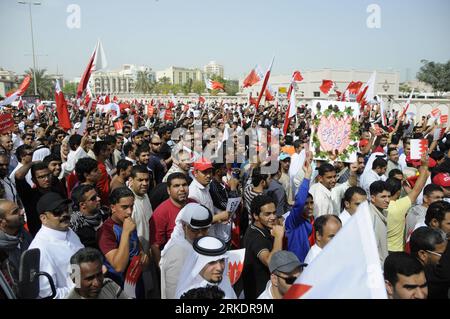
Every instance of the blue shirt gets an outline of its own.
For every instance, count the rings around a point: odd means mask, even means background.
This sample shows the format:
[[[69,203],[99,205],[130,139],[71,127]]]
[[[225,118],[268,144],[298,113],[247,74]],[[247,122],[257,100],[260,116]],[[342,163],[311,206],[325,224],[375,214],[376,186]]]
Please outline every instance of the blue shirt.
[[[310,222],[302,216],[308,193],[310,180],[305,178],[302,183],[295,197],[295,201],[290,213],[285,222],[286,235],[288,240],[288,250],[294,253],[299,258],[300,262],[303,262],[310,248],[310,244],[308,238],[312,230],[312,226]]]

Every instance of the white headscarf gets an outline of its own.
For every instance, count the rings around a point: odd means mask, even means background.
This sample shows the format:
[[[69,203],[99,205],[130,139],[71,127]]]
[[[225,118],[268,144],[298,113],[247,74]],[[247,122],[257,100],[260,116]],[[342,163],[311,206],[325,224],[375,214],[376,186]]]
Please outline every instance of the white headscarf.
[[[373,163],[377,157],[384,157],[385,160],[387,155],[381,152],[375,152],[371,154],[366,164],[363,172],[361,176],[362,179],[362,176],[368,173],[372,170],[372,167]]]
[[[194,250],[191,253],[187,258],[181,271],[176,291],[175,298],[179,299],[185,292],[195,288],[205,287],[208,285],[214,285],[203,278],[200,274],[202,270],[208,263],[220,260],[225,258],[225,265],[222,280],[217,286],[224,291],[226,299],[238,299],[231,285],[228,275],[228,254],[226,253],[215,256],[207,256],[199,253]],[[207,236],[200,239],[203,241],[213,242],[215,241],[220,242],[216,237]]]
[[[161,261],[171,246],[178,245],[186,247],[186,249],[192,249],[192,245],[185,238],[185,233],[183,227],[183,222],[188,224],[192,223],[191,222],[192,217],[197,217],[198,220],[199,216],[193,214],[203,213],[205,209],[199,204],[195,203],[189,203],[183,207],[178,214],[175,221],[175,226],[173,231],[169,240],[164,247],[161,253]]]

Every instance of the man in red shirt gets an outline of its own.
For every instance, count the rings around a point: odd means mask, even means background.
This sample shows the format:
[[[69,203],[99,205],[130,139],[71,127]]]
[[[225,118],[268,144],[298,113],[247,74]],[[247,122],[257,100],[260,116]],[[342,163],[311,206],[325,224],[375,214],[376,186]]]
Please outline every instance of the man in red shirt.
[[[172,173],[167,180],[167,190],[170,197],[159,205],[154,212],[150,221],[150,241],[152,253],[155,257],[158,264],[160,259],[160,253],[164,246],[170,238],[175,225],[175,220],[180,210],[188,203],[196,202],[188,198],[189,192],[189,187],[186,176],[182,173]]]
[[[106,170],[105,161],[110,158],[111,154],[111,147],[106,141],[102,141],[95,142],[93,150],[97,160],[98,166],[101,176],[97,183],[96,187],[99,192],[99,196],[101,200],[101,205],[108,206],[109,202],[108,198],[110,190],[110,185],[111,179]]]

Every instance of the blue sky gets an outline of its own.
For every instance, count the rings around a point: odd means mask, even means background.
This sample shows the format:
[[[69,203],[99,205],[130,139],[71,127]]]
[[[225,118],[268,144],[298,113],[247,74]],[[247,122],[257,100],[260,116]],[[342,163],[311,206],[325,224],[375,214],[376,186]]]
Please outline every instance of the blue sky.
[[[414,78],[422,59],[444,62],[450,59],[450,0],[327,0],[317,1],[295,0],[229,0],[225,1],[205,0],[109,0],[41,0],[42,6],[32,6],[36,53],[39,67],[45,67],[53,74],[57,68],[69,79],[81,75],[98,38],[102,40],[110,69],[115,69],[126,63],[149,65],[154,70],[161,70],[170,66],[201,67],[213,59],[224,65],[226,78],[240,78],[256,64],[266,67],[272,56],[276,57],[272,74],[290,74],[294,69],[305,70],[324,68],[379,70],[399,70],[403,81],[409,68],[409,79]],[[20,73],[32,65],[30,32],[28,6],[18,4],[13,0],[0,0],[0,37],[2,45],[0,52],[0,67]],[[378,4],[381,10],[381,28],[367,28],[366,21],[370,14],[365,11],[369,4]],[[70,14],[66,10],[69,4],[78,4],[81,10],[81,24],[79,29],[67,28],[66,21]]]

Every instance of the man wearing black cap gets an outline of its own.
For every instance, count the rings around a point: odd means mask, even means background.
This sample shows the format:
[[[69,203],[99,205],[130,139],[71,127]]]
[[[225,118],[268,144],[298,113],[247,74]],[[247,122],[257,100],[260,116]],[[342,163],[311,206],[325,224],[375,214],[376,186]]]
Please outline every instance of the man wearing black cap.
[[[70,278],[69,268],[71,256],[84,247],[79,238],[69,227],[70,221],[69,204],[72,204],[71,200],[62,198],[58,193],[48,192],[41,197],[37,203],[36,208],[42,223],[42,226],[31,243],[28,249],[38,248],[40,251],[40,270],[49,274],[53,279],[56,289],[56,294],[55,298],[60,299],[65,298],[74,285]],[[51,296],[51,290],[49,282],[45,277],[41,277],[40,282],[40,289],[39,298]]]
[[[60,187],[53,182],[53,176],[46,163],[40,161],[36,162],[31,162],[22,166],[21,168],[16,171],[15,176],[17,192],[24,206],[27,218],[27,225],[30,232],[34,237],[41,227],[41,220],[39,214],[36,210],[36,204],[44,194],[51,191],[57,193],[62,197],[64,196],[63,191]],[[30,169],[31,173],[32,181],[37,186],[33,188],[26,182],[25,177]]]
[[[295,280],[299,277],[304,268],[308,264],[301,263],[295,254],[289,251],[282,250],[274,253],[269,263],[269,268],[271,276],[264,291],[257,299],[282,299],[285,294],[290,288],[294,284]]]

